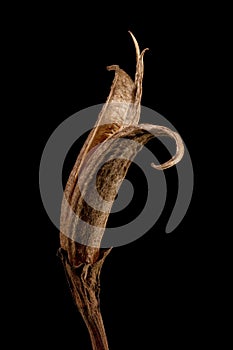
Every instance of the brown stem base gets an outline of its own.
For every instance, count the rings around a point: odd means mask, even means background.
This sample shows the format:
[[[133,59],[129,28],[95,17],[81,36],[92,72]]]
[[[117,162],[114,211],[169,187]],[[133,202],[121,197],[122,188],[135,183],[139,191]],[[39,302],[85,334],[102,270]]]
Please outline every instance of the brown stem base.
[[[91,340],[93,350],[109,350],[107,339],[101,314],[100,307],[99,292],[100,294],[100,272],[105,259],[111,249],[103,249],[98,260],[92,264],[82,264],[78,267],[72,267],[69,262],[66,251],[60,248],[58,254],[62,261],[73,298],[83,318],[88,329]]]

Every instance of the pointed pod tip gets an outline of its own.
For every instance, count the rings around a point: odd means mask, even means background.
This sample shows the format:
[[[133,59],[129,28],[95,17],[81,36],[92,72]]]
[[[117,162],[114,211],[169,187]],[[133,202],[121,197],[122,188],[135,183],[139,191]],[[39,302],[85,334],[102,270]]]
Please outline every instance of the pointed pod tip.
[[[135,37],[131,31],[128,31],[131,36],[133,40],[136,51],[136,53],[137,61],[138,61],[140,54],[140,49],[137,41]]]
[[[128,29],[128,33],[133,37],[134,37],[133,33],[129,30]]]
[[[156,165],[155,163],[151,163],[151,167],[157,170],[163,170],[162,166],[160,165]]]
[[[149,50],[149,48],[142,49],[144,50],[141,53],[140,50],[139,45],[136,38],[135,37],[133,33],[129,30],[128,32],[131,36],[133,40],[136,51],[136,55],[137,63],[141,57],[142,59],[143,57],[145,53],[145,52]]]
[[[151,50],[148,48],[147,48],[143,49],[143,51],[141,53],[142,56],[145,52]]]

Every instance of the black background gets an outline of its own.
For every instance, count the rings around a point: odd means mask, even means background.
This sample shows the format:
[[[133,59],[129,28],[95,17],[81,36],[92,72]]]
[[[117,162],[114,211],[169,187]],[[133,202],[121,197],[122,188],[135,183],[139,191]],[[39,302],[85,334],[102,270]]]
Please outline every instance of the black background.
[[[27,236],[30,247],[27,257],[32,263],[26,274],[26,300],[22,310],[28,310],[27,325],[23,338],[33,349],[34,344],[65,348],[73,347],[84,350],[91,348],[89,337],[85,326],[72,300],[61,263],[56,255],[59,244],[59,232],[50,221],[41,203],[38,182],[38,172],[41,154],[50,135],[61,122],[79,110],[106,101],[114,74],[106,70],[106,65],[117,64],[133,77],[135,70],[135,51],[128,30],[133,32],[142,48],[149,47],[150,51],[146,52],[142,104],[159,112],[173,124],[182,136],[190,153],[193,162],[195,181],[193,197],[187,213],[180,225],[171,234],[165,235],[165,228],[174,203],[177,189],[177,176],[175,168],[166,171],[168,195],[164,211],[155,226],[144,236],[131,244],[114,249],[105,261],[101,276],[101,308],[108,338],[110,349],[143,349],[156,348],[158,344],[180,346],[198,345],[204,335],[208,337],[206,326],[212,316],[209,284],[213,274],[213,268],[207,256],[209,233],[205,229],[205,198],[201,199],[202,187],[202,165],[200,160],[202,133],[197,127],[197,118],[201,118],[205,112],[203,102],[206,98],[205,89],[208,72],[205,51],[211,40],[204,8],[167,7],[154,9],[147,8],[145,15],[140,9],[128,15],[120,8],[96,12],[90,4],[90,9],[76,11],[59,9],[34,9],[28,18],[19,44],[27,73],[26,84],[28,88],[27,102],[31,116],[28,138],[33,148],[34,155],[30,161],[33,167],[33,197],[37,200],[36,208],[31,215],[35,228]],[[154,140],[149,146],[161,160],[169,157],[163,147]],[[76,154],[72,151],[64,169],[64,179],[68,174]],[[135,188],[139,199],[144,188],[140,180]],[[129,174],[138,183],[132,170]],[[27,336],[27,331],[32,335],[31,341]],[[82,145],[76,144],[77,153]]]

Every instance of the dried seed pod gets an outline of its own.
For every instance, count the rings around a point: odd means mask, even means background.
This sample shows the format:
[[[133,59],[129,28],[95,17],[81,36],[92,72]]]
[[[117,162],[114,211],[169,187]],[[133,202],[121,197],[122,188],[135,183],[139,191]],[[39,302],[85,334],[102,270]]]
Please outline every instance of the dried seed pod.
[[[156,126],[148,124],[138,124],[140,115],[140,105],[142,93],[142,84],[144,68],[143,59],[146,49],[140,53],[138,43],[131,32],[136,50],[136,72],[134,81],[118,66],[110,66],[107,70],[115,70],[115,75],[108,98],[100,113],[96,123],[83,146],[69,177],[64,193],[61,212],[60,239],[61,244],[60,253],[74,299],[88,327],[92,343],[93,349],[104,350],[108,349],[107,341],[99,307],[99,277],[102,265],[111,248],[107,249],[100,248],[101,242],[114,199],[133,159],[147,141],[156,136],[167,136],[173,138],[177,147],[175,156],[167,162],[161,165],[151,165],[157,169],[162,170],[174,165],[182,158],[184,151],[182,140],[177,133],[163,126]],[[88,203],[97,204],[95,192],[96,190],[103,200],[98,207]],[[80,190],[80,181],[83,185]]]

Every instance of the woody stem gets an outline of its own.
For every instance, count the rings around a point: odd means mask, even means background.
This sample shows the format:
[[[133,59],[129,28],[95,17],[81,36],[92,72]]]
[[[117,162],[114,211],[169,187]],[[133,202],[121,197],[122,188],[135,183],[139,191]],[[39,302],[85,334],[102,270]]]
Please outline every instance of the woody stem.
[[[84,320],[89,332],[93,350],[109,350],[107,339],[104,326],[100,309],[100,302],[99,298],[100,288],[100,274],[103,263],[107,255],[111,249],[103,250],[101,256],[95,263],[91,264],[84,263],[77,267],[70,266],[66,251],[60,248],[59,251],[59,255],[63,263],[67,278],[74,301]]]

